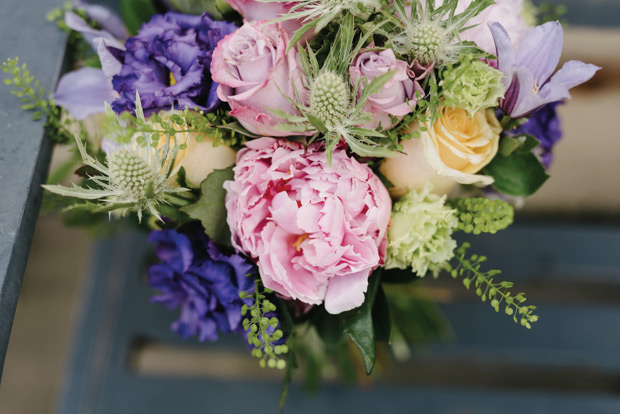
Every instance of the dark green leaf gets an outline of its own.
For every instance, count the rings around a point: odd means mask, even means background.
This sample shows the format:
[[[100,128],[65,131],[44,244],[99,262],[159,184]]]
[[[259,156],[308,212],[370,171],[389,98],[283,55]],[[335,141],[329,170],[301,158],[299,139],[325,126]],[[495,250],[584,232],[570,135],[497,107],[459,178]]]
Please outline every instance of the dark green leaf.
[[[383,288],[379,286],[372,312],[372,318],[376,341],[388,342],[389,344],[391,337],[391,327],[392,323],[389,308],[389,304]]]
[[[497,156],[484,170],[485,174],[492,176],[495,180],[493,187],[499,191],[506,194],[516,196],[528,196],[536,192],[544,183],[549,178],[543,166],[536,156],[530,153],[522,154],[516,153],[507,157]]]
[[[222,170],[214,170],[201,184],[201,194],[197,203],[186,206],[179,210],[192,218],[201,221],[206,233],[215,243],[227,246],[231,245],[231,237],[230,230],[226,221],[227,212],[226,214],[225,200],[226,192],[223,187],[223,183],[234,179],[234,175],[232,167]]]
[[[406,269],[394,269],[384,270],[382,277],[382,282],[387,283],[399,284],[408,283],[421,279],[409,268]]]
[[[312,322],[325,345],[328,350],[334,351],[338,349],[344,340],[344,334],[341,322],[340,321],[340,315],[331,315],[322,307],[316,310],[316,312],[312,320]]]
[[[529,153],[540,145],[540,141],[533,136],[531,135],[523,135],[518,138],[521,142],[521,146],[518,150],[519,153]]]
[[[136,34],[143,23],[148,22],[156,12],[151,0],[121,0],[120,3],[121,11],[121,15],[124,22],[131,34]]]
[[[373,372],[376,354],[376,347],[375,334],[373,324],[372,311],[379,286],[381,277],[381,270],[379,269],[372,274],[369,278],[365,301],[360,307],[338,315],[344,332],[347,334],[360,350],[363,358],[367,374],[369,375]]]

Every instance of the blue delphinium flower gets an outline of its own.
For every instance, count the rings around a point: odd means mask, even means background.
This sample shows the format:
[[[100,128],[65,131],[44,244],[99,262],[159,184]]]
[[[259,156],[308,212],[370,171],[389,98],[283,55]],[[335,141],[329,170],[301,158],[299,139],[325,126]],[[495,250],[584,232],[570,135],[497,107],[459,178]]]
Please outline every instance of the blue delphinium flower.
[[[156,15],[149,22],[144,24],[137,35],[128,39],[125,45],[126,51],[114,51],[122,66],[120,72],[113,77],[112,83],[114,88],[121,96],[112,103],[112,108],[117,112],[133,109],[137,91],[140,96],[143,107],[147,113],[156,110],[176,108],[197,108],[207,111],[213,110],[220,102],[216,94],[217,84],[212,81],[210,73],[212,51],[220,40],[237,29],[236,25],[223,21],[215,21],[206,13],[200,16],[188,15],[170,12],[164,15]]]
[[[149,284],[161,292],[150,300],[155,303],[161,303],[171,309],[181,307],[181,317],[172,324],[172,329],[185,339],[196,335],[200,341],[217,341],[219,331],[225,333],[231,332],[243,333],[241,309],[244,304],[251,304],[251,300],[243,300],[238,296],[241,291],[249,292],[254,290],[254,278],[246,275],[256,274],[253,265],[240,255],[234,254],[230,256],[224,255],[199,227],[192,232],[182,233],[172,230],[153,231],[148,240],[157,244],[156,251],[161,263],[153,265],[149,268]]]
[[[548,104],[533,114],[527,122],[516,129],[509,132],[510,136],[516,136],[525,134],[533,136],[540,141],[540,145],[536,150],[545,168],[548,168],[553,160],[553,155],[552,151],[555,144],[562,139],[562,135],[561,122],[557,115],[557,107],[562,101]]]
[[[498,22],[491,22],[489,26],[493,36],[497,50],[498,68],[505,75],[504,84],[507,89],[504,98],[500,100],[500,105],[504,113],[516,119],[529,115],[547,104],[571,97],[568,90],[589,80],[600,68],[596,66],[578,61],[568,61],[557,73],[553,74],[559,62],[563,44],[563,31],[560,22],[549,22],[531,29],[527,34],[516,52],[506,31]]]

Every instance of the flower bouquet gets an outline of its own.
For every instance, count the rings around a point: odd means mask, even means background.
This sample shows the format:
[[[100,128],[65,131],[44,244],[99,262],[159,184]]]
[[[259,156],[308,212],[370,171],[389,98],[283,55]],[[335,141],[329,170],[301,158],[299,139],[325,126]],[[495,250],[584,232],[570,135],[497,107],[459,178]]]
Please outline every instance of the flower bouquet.
[[[149,282],[157,292],[151,300],[181,313],[171,328],[183,337],[215,342],[222,333],[239,334],[261,366],[288,370],[287,379],[301,357],[323,358],[359,350],[367,375],[373,371],[378,343],[399,344],[413,342],[409,326],[424,315],[409,305],[417,300],[409,288],[418,279],[443,274],[459,279],[492,307],[528,329],[539,317],[511,282],[500,280],[498,270],[484,270],[485,257],[468,253],[469,243],[457,244],[454,233],[495,233],[512,224],[515,204],[538,190],[545,183],[554,145],[561,135],[555,109],[573,87],[589,80],[599,68],[572,60],[556,72],[564,38],[561,24],[538,15],[530,3],[514,0],[360,0],[288,0],[168,1],[162,10],[129,0],[123,3],[125,21],[104,7],[79,2],[49,14],[69,34],[77,69],[63,76],[49,99],[15,58],[2,65],[26,109],[37,109],[36,117],[45,114],[56,139],[76,146],[79,183],[46,185],[49,201],[71,215],[128,226],[128,220],[148,230],[159,260],[149,268]]]

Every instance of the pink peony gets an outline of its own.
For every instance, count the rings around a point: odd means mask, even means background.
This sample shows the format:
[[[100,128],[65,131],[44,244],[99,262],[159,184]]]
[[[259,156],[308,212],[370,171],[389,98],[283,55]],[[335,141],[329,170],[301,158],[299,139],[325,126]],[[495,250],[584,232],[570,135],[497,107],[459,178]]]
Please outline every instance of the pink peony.
[[[245,128],[258,135],[281,136],[293,135],[289,132],[280,130],[276,127],[286,121],[272,114],[271,108],[295,114],[295,108],[282,94],[295,98],[295,86],[303,101],[308,93],[303,86],[303,72],[298,63],[297,52],[295,48],[285,53],[289,40],[287,32],[278,25],[262,23],[251,24],[247,23],[235,32],[221,40],[214,51],[211,67],[212,79],[219,84],[217,91],[218,97],[223,101],[228,102],[231,108],[230,114],[236,117]]]
[[[295,2],[280,2],[278,1],[266,2],[255,0],[227,0],[228,4],[242,16],[246,22],[256,22],[273,20],[289,13],[291,8],[295,5]],[[302,26],[302,22],[299,20],[292,19],[281,22],[282,27],[287,30],[289,35],[291,35]]]
[[[374,131],[380,124],[383,131],[389,129],[393,126],[390,115],[394,116],[400,120],[403,116],[412,112],[417,102],[416,95],[416,90],[423,96],[424,92],[418,83],[409,76],[409,65],[404,61],[396,59],[395,54],[391,49],[380,51],[364,50],[356,57],[349,71],[351,85],[355,85],[358,80],[366,77],[369,81],[388,72],[395,72],[393,76],[383,87],[380,92],[370,96],[364,107],[363,111],[372,114],[372,122],[361,126]]]
[[[367,166],[347,156],[343,149],[334,150],[331,168],[320,145],[314,144],[305,149],[303,144],[270,138],[261,138],[250,142],[238,154],[234,181],[226,182],[228,220],[234,247],[256,259],[264,285],[283,295],[310,304],[324,304],[329,313],[336,314],[356,308],[363,303],[369,276],[374,269],[383,263],[387,244],[386,236],[391,210],[391,200],[385,187]]]

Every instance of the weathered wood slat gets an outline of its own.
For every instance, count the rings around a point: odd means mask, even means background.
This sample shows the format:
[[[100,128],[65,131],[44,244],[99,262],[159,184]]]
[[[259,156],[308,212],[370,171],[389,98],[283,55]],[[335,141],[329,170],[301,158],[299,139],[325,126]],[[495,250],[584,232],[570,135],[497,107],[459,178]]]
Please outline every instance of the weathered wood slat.
[[[51,143],[44,138],[43,123],[31,121],[32,114],[23,111],[17,98],[9,94],[10,89],[3,82],[0,90],[0,369],[1,373],[19,292],[41,199],[41,185],[46,178],[51,150]],[[0,60],[20,56],[20,62],[27,62],[31,73],[42,82],[42,86],[49,90],[53,86],[63,60],[65,35],[57,29],[53,23],[46,22],[45,16],[52,4],[44,0],[5,0],[2,5],[3,10],[0,14]]]

